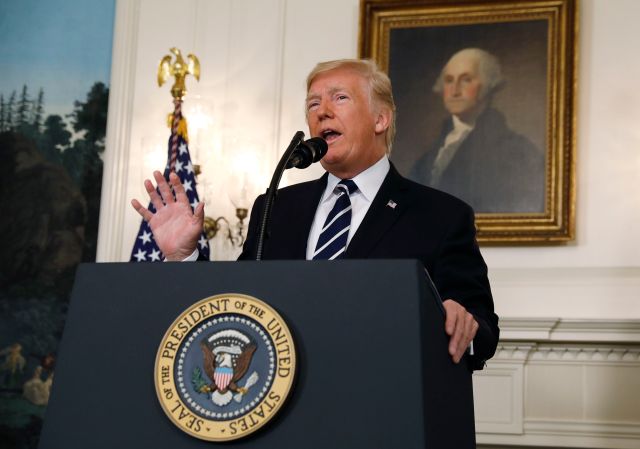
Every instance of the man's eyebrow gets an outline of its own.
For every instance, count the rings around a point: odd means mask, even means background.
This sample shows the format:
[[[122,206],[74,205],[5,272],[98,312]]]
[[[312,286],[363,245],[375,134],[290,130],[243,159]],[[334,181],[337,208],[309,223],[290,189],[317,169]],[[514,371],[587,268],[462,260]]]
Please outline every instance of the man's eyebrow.
[[[311,100],[320,98],[320,94],[310,94],[309,96],[308,94],[305,101],[308,102]]]
[[[450,73],[445,73],[443,77],[445,78],[448,77],[453,77],[451,78],[466,76],[473,76],[472,72],[470,71],[464,71],[464,72],[456,74],[455,75]]]
[[[329,95],[333,95],[338,92],[343,91],[347,91],[347,89],[343,87],[339,87],[337,86],[335,87],[330,87],[328,91]],[[311,100],[317,99],[321,97],[321,93],[312,93],[307,96],[306,100],[307,102]]]

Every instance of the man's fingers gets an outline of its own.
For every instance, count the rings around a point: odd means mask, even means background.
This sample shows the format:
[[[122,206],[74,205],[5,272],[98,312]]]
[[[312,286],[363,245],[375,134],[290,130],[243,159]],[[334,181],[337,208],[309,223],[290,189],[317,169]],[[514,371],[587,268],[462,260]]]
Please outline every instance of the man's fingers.
[[[173,195],[169,186],[163,176],[159,171],[154,171],[153,175],[157,185],[159,191],[165,204],[172,203],[175,201]]]
[[[467,312],[466,315],[466,320],[467,324],[466,329],[467,329],[466,336],[469,342],[474,338],[476,333],[479,326],[475,319],[473,315]]]
[[[456,326],[456,322],[458,318],[458,314],[456,312],[455,302],[451,300],[447,300],[443,303],[446,311],[445,322],[445,330],[448,336],[452,336]]]
[[[176,196],[176,201],[185,204],[189,204],[188,198],[184,188],[177,174],[172,172],[169,177],[169,180]]]
[[[460,322],[459,324],[460,317],[459,312],[461,308],[458,303],[450,299],[449,299],[442,302],[446,312],[445,323],[445,331],[450,338],[448,349],[449,352],[452,357],[455,355],[460,337]]]
[[[156,211],[160,210],[164,204],[162,200],[158,194],[152,182],[147,179],[144,183],[145,188],[149,196],[150,200],[154,207]]]
[[[451,336],[449,347],[449,351],[450,355],[454,356],[454,360],[455,362],[455,357],[458,353],[460,348],[463,344],[464,336],[464,317],[460,317],[460,311],[456,310],[455,316],[457,316],[456,323],[455,327]]]
[[[461,331],[461,335],[459,339],[456,343],[455,353],[452,355],[455,363],[459,362],[468,348],[471,342],[475,337],[479,326],[473,315],[465,310],[464,312],[464,317],[458,321]]]
[[[153,216],[153,215],[149,210],[142,206],[142,205],[138,200],[134,199],[131,202],[131,204],[136,211],[141,215],[146,222],[149,222]]]
[[[460,335],[455,349],[454,360],[456,363],[459,362],[462,357],[467,349],[470,343],[471,339],[470,337],[472,324],[469,318],[474,319],[464,310],[463,315],[459,321]]]
[[[198,203],[194,211],[194,218],[195,218],[197,223],[199,223],[201,227],[202,226],[204,222],[204,216],[205,218],[204,209],[204,204],[205,203],[202,202]]]

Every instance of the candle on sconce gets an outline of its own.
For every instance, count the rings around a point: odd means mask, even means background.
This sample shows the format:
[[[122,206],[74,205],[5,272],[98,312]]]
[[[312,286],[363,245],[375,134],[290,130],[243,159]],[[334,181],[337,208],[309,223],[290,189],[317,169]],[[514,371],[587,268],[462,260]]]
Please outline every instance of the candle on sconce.
[[[195,165],[201,166],[205,161],[206,152],[211,149],[207,147],[207,137],[211,132],[214,125],[213,108],[213,104],[211,100],[197,94],[191,96],[184,102],[183,109],[184,116],[187,120],[190,153]]]
[[[163,171],[165,167],[167,159],[167,140],[159,136],[144,136],[141,141],[142,158],[141,175],[142,178],[148,177],[150,172],[151,173],[156,170]]]

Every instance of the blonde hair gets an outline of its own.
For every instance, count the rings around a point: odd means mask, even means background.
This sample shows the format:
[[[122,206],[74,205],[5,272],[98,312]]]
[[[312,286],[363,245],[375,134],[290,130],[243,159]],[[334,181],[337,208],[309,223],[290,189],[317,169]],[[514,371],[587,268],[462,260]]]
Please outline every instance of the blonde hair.
[[[308,92],[313,81],[318,75],[337,69],[346,69],[355,71],[366,79],[368,83],[370,100],[374,100],[377,104],[388,108],[391,114],[389,125],[385,133],[386,153],[390,153],[396,130],[395,127],[396,107],[393,98],[391,82],[387,74],[378,68],[374,61],[362,59],[343,59],[318,63],[309,74],[306,81],[307,91]]]

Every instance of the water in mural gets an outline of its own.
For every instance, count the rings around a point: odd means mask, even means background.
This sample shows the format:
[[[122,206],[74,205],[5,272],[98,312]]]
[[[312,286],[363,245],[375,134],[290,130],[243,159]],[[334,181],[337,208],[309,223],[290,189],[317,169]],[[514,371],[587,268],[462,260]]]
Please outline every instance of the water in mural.
[[[0,2],[0,59],[4,62],[0,86],[0,448],[27,448],[36,447],[55,371],[57,346],[62,333],[69,296],[78,262],[95,260],[102,174],[102,165],[109,90],[108,85],[114,12],[114,2],[97,0],[22,0],[21,2]]]

